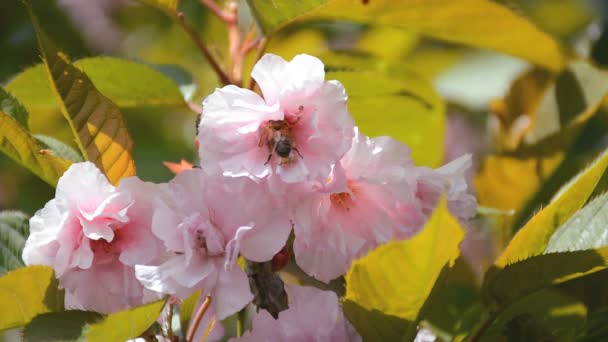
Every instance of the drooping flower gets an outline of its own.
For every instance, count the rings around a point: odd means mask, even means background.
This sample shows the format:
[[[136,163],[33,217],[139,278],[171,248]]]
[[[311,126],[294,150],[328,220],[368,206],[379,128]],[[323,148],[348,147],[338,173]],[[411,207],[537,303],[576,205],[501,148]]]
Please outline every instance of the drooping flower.
[[[276,321],[267,311],[261,310],[254,316],[251,329],[238,339],[233,338],[229,341],[253,341],[257,342],[284,341],[309,341],[322,342],[361,341],[361,337],[345,317],[339,304],[337,295],[330,291],[323,291],[313,287],[293,286],[285,286],[289,299],[289,308],[279,313],[279,317]]]
[[[60,287],[66,289],[65,302],[67,308],[91,310],[106,313],[117,311],[143,303],[143,288],[135,278],[133,266],[139,263],[148,263],[157,256],[160,245],[150,230],[150,200],[158,187],[134,177],[123,179],[118,187],[113,187],[95,165],[89,162],[72,164],[59,180],[55,197],[30,219],[30,233],[23,252],[23,259],[27,265],[37,264],[48,265],[54,269]]]
[[[338,81],[326,81],[323,63],[316,58],[308,55],[297,55],[290,63],[275,55],[267,54],[253,67],[252,76],[257,82],[263,94],[263,98],[251,91],[231,85],[218,89],[203,102],[203,111],[199,132],[201,166],[209,173],[234,177],[247,176],[253,178],[277,177],[285,183],[293,183],[310,180],[324,181],[330,172],[331,166],[339,160],[349,148],[352,141],[354,122],[347,110],[345,89]]]
[[[294,207],[295,231],[294,251],[297,263],[308,274],[322,281],[327,282],[346,273],[352,261],[378,246],[391,240],[409,238],[420,230],[438,202],[442,192],[447,192],[450,207],[470,213],[469,204],[475,208],[475,203],[469,203],[465,180],[459,181],[461,167],[466,167],[466,163],[449,164],[437,170],[415,167],[410,157],[409,147],[389,137],[379,137],[371,139],[356,132],[352,147],[334,168],[331,178],[346,178],[347,189],[336,191],[328,187],[304,197]]]
[[[136,265],[136,275],[145,287],[156,292],[171,294],[183,299],[197,289],[201,289],[203,296],[211,295],[213,299],[212,305],[220,320],[244,307],[252,298],[246,274],[235,262],[240,253],[250,261],[268,261],[284,246],[292,226],[284,209],[276,207],[263,190],[263,186],[247,178],[207,177],[201,169],[185,170],[175,177],[158,197],[152,219],[152,231],[164,244],[167,254],[159,261],[151,265]]]

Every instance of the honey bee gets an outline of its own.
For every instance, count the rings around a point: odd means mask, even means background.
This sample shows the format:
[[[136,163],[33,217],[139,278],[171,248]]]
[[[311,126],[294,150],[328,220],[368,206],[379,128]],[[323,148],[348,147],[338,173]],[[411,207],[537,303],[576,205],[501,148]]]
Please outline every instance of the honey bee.
[[[292,159],[292,151],[295,151],[302,159],[303,157],[297,148],[292,131],[292,127],[299,121],[300,117],[299,117],[292,123],[286,120],[269,120],[265,127],[263,128],[259,142],[259,147],[262,147],[265,142],[269,150],[268,158],[264,164],[267,165],[270,161],[274,152],[280,157],[279,165],[288,164]],[[302,106],[299,107],[299,113],[303,110]]]

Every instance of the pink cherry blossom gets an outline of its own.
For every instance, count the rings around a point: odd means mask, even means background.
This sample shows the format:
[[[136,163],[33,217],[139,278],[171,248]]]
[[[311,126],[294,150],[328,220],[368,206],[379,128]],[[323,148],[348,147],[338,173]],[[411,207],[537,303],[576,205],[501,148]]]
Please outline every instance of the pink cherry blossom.
[[[295,183],[308,180],[324,181],[330,172],[331,166],[339,160],[349,148],[353,134],[353,121],[347,110],[345,89],[338,81],[325,81],[324,67],[321,61],[309,55],[297,55],[290,63],[275,55],[267,54],[253,67],[252,76],[257,82],[263,94],[263,98],[251,91],[231,85],[218,89],[203,102],[203,109],[198,138],[200,142],[199,152],[202,166],[208,173],[234,177],[247,176],[253,178],[264,178],[275,176],[285,183]]]
[[[420,203],[423,211],[427,216],[431,214],[442,194],[447,194],[448,206],[451,213],[457,217],[464,220],[472,218],[476,213],[477,203],[475,197],[467,191],[468,187],[466,180],[466,172],[472,165],[471,155],[466,154],[437,169],[433,169],[426,167],[418,167],[411,180],[415,184],[416,190],[416,196]]]
[[[152,231],[164,244],[167,254],[159,261],[151,265],[136,265],[136,275],[145,287],[156,292],[171,294],[183,299],[197,289],[201,289],[203,296],[211,295],[213,299],[212,305],[220,320],[244,307],[252,298],[245,272],[235,263],[239,253],[249,260],[260,262],[270,260],[284,245],[292,227],[285,210],[275,206],[273,202],[263,190],[264,186],[246,178],[208,177],[199,169],[182,171],[159,194],[152,219]]]
[[[466,162],[456,162],[436,170],[414,167],[408,147],[389,137],[379,137],[372,139],[357,133],[354,137],[352,147],[334,168],[330,183],[336,179],[346,178],[347,189],[338,191],[330,186],[318,188],[316,192],[299,199],[294,209],[295,231],[294,251],[297,263],[308,274],[322,281],[327,282],[346,273],[352,261],[378,246],[391,240],[409,238],[419,231],[438,202],[442,192],[447,192],[451,208],[464,211],[466,217],[475,206],[475,202],[470,202],[471,196],[466,193],[466,183],[461,173],[467,166]]]
[[[323,291],[313,287],[291,286],[285,286],[289,299],[289,308],[279,313],[279,317],[276,321],[266,310],[261,310],[254,316],[251,330],[246,332],[243,336],[237,339],[231,339],[232,342],[239,341],[243,342],[250,341],[260,342],[265,341],[309,341],[322,342],[361,341],[361,337],[345,317],[339,304],[337,295],[330,291]]]
[[[156,185],[143,182],[134,177],[122,180],[117,188],[111,185],[95,165],[89,162],[72,164],[59,180],[55,197],[30,219],[30,234],[23,252],[23,259],[27,265],[39,264],[52,266],[59,281],[60,287],[66,289],[65,303],[67,308],[91,310],[106,313],[117,311],[143,303],[143,288],[135,278],[133,266],[138,263],[148,263],[157,256],[160,245],[150,230],[150,199],[156,190]]]

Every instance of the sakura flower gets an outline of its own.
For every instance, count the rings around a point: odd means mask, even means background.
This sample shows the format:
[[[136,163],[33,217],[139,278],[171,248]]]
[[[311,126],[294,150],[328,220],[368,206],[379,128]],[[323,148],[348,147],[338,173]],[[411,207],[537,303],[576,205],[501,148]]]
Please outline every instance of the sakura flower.
[[[156,185],[145,183],[134,177],[122,180],[118,188],[112,186],[95,165],[89,162],[72,164],[59,180],[55,197],[30,219],[30,233],[23,252],[23,259],[27,265],[38,264],[51,266],[59,280],[59,286],[66,289],[65,302],[67,308],[91,310],[106,313],[117,311],[143,303],[143,288],[135,278],[133,266],[138,263],[146,263],[155,258],[159,249],[159,243],[150,230],[150,205],[148,199],[154,196]]]
[[[233,338],[232,342],[239,341],[243,342],[250,341],[260,342],[265,341],[311,341],[318,342],[361,341],[361,337],[345,317],[339,304],[337,295],[330,291],[323,291],[312,287],[292,286],[285,286],[289,297],[289,309],[280,312],[277,321],[265,310],[260,311],[253,317],[252,330],[248,331],[241,337],[237,339]]]
[[[447,165],[437,170],[415,167],[410,157],[410,151],[408,147],[389,137],[379,137],[371,139],[356,132],[351,149],[334,168],[331,178],[346,178],[347,189],[336,191],[329,186],[299,200],[294,209],[295,231],[294,251],[297,264],[310,275],[322,281],[327,282],[346,273],[352,261],[376,247],[393,239],[409,238],[419,231],[438,202],[442,192],[447,191],[449,202],[454,209],[469,211],[470,205],[465,182],[458,179],[460,173],[454,174],[454,170],[466,169],[466,163]]]
[[[275,55],[267,54],[253,67],[252,76],[257,82],[263,94],[263,98],[249,90],[230,85],[217,90],[204,100],[199,132],[201,166],[209,173],[233,177],[247,176],[253,178],[265,178],[276,175],[284,183],[295,183],[308,180],[324,181],[330,172],[331,166],[339,160],[349,148],[352,140],[354,123],[347,110],[345,89],[338,81],[325,81],[324,64],[316,58],[308,55],[297,55],[290,63]]]
[[[175,295],[182,300],[197,289],[201,289],[203,296],[211,295],[214,310],[220,320],[244,307],[252,298],[246,274],[235,262],[240,252],[248,261],[268,261],[283,247],[291,229],[291,225],[284,209],[275,207],[261,185],[247,178],[206,177],[200,169],[184,171],[175,177],[158,197],[152,219],[152,231],[163,242],[168,253],[162,260],[153,264],[136,266],[136,276],[146,288],[157,292]]]
[[[418,167],[412,178],[412,182],[415,183],[416,191],[416,196],[420,203],[423,211],[427,216],[431,214],[438,201],[443,193],[447,193],[448,207],[452,214],[463,220],[472,218],[476,213],[477,203],[475,197],[466,191],[468,187],[465,174],[472,164],[471,155],[466,154],[437,169],[433,169],[426,167]]]

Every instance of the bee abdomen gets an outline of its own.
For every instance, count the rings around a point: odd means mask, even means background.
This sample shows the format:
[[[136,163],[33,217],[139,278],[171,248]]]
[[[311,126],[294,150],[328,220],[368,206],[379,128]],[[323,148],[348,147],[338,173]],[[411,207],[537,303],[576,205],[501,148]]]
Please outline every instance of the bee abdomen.
[[[280,157],[285,158],[289,157],[290,154],[292,149],[291,143],[287,140],[281,140],[277,142],[275,149],[276,152]]]

